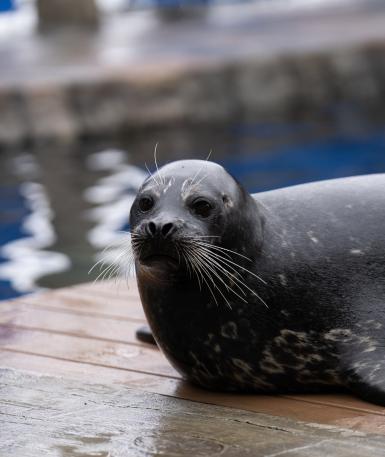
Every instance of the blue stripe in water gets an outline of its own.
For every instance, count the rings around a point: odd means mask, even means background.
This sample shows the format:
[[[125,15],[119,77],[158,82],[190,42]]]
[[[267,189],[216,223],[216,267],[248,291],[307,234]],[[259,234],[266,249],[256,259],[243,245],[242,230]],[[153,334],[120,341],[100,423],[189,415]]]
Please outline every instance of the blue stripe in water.
[[[227,169],[252,192],[257,192],[312,181],[362,174],[385,172],[385,133],[381,132],[368,138],[358,138],[334,137],[321,142],[264,152],[257,155],[251,151],[247,154],[222,161],[222,165]]]

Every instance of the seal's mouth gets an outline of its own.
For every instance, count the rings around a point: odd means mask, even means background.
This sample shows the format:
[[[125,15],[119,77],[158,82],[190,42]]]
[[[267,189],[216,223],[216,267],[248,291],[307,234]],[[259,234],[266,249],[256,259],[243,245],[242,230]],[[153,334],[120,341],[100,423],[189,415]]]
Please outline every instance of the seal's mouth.
[[[160,253],[158,254],[150,254],[145,257],[140,259],[141,264],[147,267],[153,267],[157,268],[162,267],[170,267],[175,268],[179,267],[179,259],[167,254]]]

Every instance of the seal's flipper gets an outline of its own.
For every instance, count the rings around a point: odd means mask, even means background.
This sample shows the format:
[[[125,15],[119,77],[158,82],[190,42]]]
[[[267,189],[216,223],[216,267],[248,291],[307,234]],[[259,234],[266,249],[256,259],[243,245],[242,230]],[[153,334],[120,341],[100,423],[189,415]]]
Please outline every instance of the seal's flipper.
[[[377,348],[372,352],[370,357],[364,357],[360,360],[358,356],[356,360],[350,362],[344,372],[345,382],[346,387],[364,400],[383,406],[385,406],[385,350],[382,348]]]
[[[156,342],[150,329],[147,325],[143,326],[142,326],[136,330],[136,337],[139,341],[144,342],[150,344],[156,345]]]

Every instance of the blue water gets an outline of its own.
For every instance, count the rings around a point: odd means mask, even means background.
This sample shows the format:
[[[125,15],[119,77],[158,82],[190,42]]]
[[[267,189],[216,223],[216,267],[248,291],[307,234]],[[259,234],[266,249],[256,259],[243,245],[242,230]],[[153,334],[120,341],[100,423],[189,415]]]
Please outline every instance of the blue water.
[[[6,12],[11,11],[15,9],[15,5],[13,0],[0,0],[0,13],[2,12]]]
[[[29,212],[26,203],[17,186],[0,186],[0,247],[14,240],[22,238],[26,235],[22,227],[22,223]],[[22,294],[14,289],[10,281],[5,279],[0,279],[0,299],[12,298]],[[7,262],[7,259],[0,248],[0,264]]]
[[[120,231],[127,229],[129,209],[136,190],[147,173],[131,165],[129,155],[122,151],[103,151],[92,155],[88,168],[79,173],[74,183],[69,182],[67,190],[77,185],[73,200],[77,204],[81,202],[81,209],[71,209],[71,199],[66,192],[59,206],[52,207],[52,199],[47,189],[39,181],[39,173],[23,181],[7,179],[7,184],[0,185],[0,300],[35,291],[42,284],[46,287],[55,287],[88,280],[87,272],[103,250]],[[313,181],[355,175],[385,172],[385,131],[379,131],[365,135],[335,135],[317,140],[290,142],[290,146],[255,147],[254,140],[278,137],[293,133],[293,127],[287,132],[287,126],[252,125],[234,128],[233,136],[237,139],[223,157],[215,153],[214,159],[221,163],[251,192],[256,192]],[[67,221],[71,232],[63,231],[63,219]],[[299,126],[302,133],[307,130],[307,126]],[[196,157],[202,157],[204,153],[197,151]],[[60,223],[55,223],[55,216],[59,215]],[[83,220],[87,220],[87,226],[83,227]],[[68,181],[74,178],[68,174]],[[210,149],[209,141],[206,150]],[[74,166],[79,167],[75,160]]]
[[[369,174],[381,172],[385,172],[385,132],[373,134],[369,137],[333,137],[314,143],[279,149],[275,151],[267,151],[261,154],[255,155],[250,150],[246,156],[236,157],[222,161],[223,165],[247,187],[250,192],[257,192],[314,181],[364,174]]]

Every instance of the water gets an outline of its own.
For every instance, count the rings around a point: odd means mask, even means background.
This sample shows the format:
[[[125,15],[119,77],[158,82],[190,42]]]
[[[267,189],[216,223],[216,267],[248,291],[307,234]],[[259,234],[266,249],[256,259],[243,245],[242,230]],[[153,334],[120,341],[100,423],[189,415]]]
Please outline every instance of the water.
[[[84,144],[76,146],[42,145],[28,151],[7,151],[0,156],[0,300],[46,288],[53,288],[91,280],[99,274],[97,268],[89,275],[90,268],[101,257],[106,246],[126,236],[121,232],[127,230],[129,210],[137,189],[146,176],[145,163],[153,169],[153,150],[155,143],[159,142],[159,159],[161,163],[182,158],[205,158],[211,148],[213,160],[223,164],[251,193],[311,181],[368,173],[385,172],[385,129],[377,128],[358,133],[329,131],[322,126],[266,124],[244,125],[206,130],[177,128],[155,131],[127,139]]]

